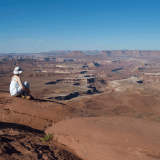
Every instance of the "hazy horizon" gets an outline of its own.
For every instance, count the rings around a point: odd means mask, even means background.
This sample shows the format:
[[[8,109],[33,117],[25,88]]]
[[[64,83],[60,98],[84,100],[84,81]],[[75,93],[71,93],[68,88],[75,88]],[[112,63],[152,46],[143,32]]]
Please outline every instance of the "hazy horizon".
[[[99,52],[99,53],[103,51],[112,51],[110,52],[115,51],[144,51],[145,53],[145,51],[160,52],[160,50],[53,50],[51,51],[37,52],[33,52],[29,53],[25,52],[27,53],[20,53],[22,52],[16,53],[17,52],[12,53],[14,52],[6,53],[0,53],[0,55],[3,54],[25,54],[23,55],[28,54],[39,54],[48,53],[55,52],[57,55],[56,51],[57,52],[63,51],[67,53],[67,51],[70,51],[68,53],[72,52],[73,51],[80,51],[85,54],[88,55],[94,55],[98,54],[93,51],[95,51]],[[88,53],[85,53],[86,52]]]

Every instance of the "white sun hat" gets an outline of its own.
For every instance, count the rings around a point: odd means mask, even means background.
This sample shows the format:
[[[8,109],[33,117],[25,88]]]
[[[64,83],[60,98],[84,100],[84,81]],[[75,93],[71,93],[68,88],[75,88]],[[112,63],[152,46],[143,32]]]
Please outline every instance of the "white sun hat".
[[[15,67],[15,68],[13,72],[14,74],[18,74],[22,73],[22,69],[19,67]]]

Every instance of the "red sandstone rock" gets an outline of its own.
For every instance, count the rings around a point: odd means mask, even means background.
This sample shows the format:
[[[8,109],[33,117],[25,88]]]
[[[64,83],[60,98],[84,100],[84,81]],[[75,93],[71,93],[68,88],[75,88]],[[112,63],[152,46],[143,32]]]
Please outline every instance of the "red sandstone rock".
[[[69,55],[70,57],[74,57],[78,58],[81,57],[85,57],[85,55],[80,51],[72,51]]]

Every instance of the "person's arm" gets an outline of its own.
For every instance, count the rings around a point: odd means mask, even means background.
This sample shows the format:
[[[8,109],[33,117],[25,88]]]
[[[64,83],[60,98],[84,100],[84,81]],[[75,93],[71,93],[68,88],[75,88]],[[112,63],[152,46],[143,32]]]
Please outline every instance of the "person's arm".
[[[16,76],[16,79],[21,88],[24,90],[24,87],[21,80],[19,76]]]
[[[17,80],[22,89],[26,91],[28,93],[30,93],[29,89],[26,89],[23,85],[21,80],[20,77],[17,77]]]

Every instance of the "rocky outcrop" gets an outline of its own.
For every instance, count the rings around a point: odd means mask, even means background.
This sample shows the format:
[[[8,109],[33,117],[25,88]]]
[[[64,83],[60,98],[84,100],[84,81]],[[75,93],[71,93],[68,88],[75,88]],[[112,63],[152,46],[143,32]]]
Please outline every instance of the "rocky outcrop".
[[[123,92],[127,90],[128,89],[133,89],[133,84],[136,83],[138,83],[136,82],[140,80],[136,77],[130,77],[130,78],[118,80],[110,81],[108,83],[108,87],[113,89],[114,90],[118,92]]]
[[[78,58],[84,58],[86,56],[80,51],[73,51],[67,56],[71,57]]]
[[[47,142],[43,143],[42,138],[44,138],[45,133],[39,130],[37,130],[27,126],[14,123],[0,122],[0,159],[2,160],[21,159],[25,160],[28,159],[32,159],[36,160],[41,159],[68,159],[69,156],[71,160],[72,159],[77,160],[81,160],[81,159],[66,150],[57,147],[52,144],[51,146],[51,142]]]

